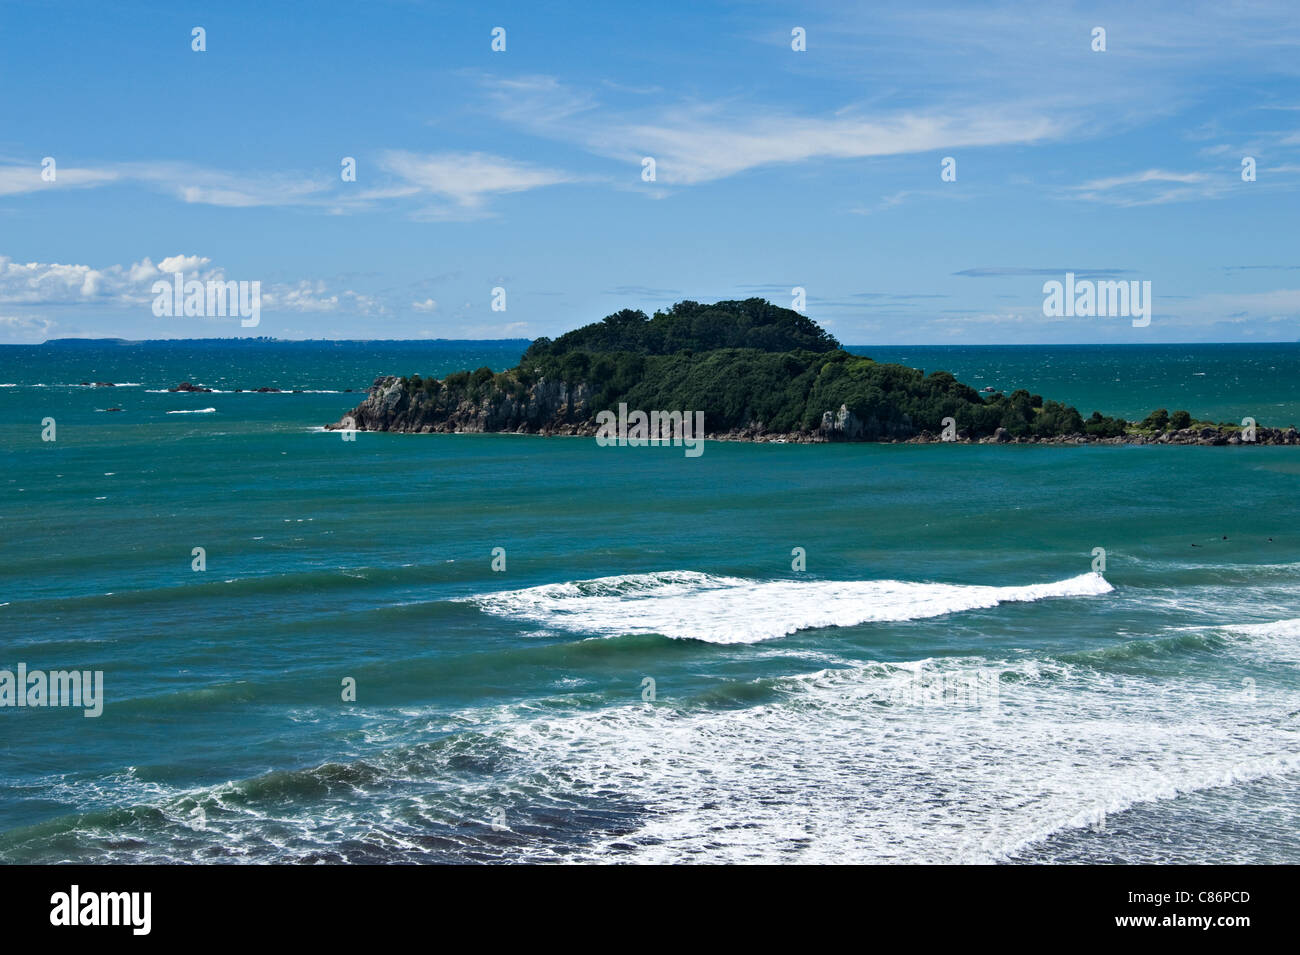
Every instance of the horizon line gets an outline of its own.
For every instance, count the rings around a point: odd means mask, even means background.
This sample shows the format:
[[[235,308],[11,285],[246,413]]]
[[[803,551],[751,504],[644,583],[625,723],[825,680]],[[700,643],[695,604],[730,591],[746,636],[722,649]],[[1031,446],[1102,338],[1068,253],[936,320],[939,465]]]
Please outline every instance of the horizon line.
[[[280,338],[269,336],[242,336],[135,339],[112,336],[50,338],[38,343],[0,342],[0,347],[42,347],[55,344],[89,343],[154,344],[168,343],[207,342],[319,343],[324,344],[355,343],[363,344],[462,343],[496,343],[535,342],[537,338],[383,338],[379,339],[331,338]],[[938,347],[959,348],[1012,347],[1146,347],[1188,345],[1285,345],[1300,344],[1300,338],[1285,340],[1239,341],[1106,342],[1028,342],[950,343],[917,342],[896,344],[884,343],[839,343],[840,348],[899,348]]]

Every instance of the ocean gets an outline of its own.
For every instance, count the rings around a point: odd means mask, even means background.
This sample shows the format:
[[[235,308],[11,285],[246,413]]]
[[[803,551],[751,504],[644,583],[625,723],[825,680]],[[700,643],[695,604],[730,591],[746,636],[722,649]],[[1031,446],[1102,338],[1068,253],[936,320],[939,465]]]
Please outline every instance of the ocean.
[[[797,444],[708,443],[698,459],[672,447],[600,448],[593,439],[327,432],[378,375],[513,366],[526,342],[210,342],[92,342],[0,347],[0,669],[103,671],[103,714],[88,719],[79,707],[0,707],[0,862],[793,862],[797,863],[1300,862],[1300,522],[1296,521],[1300,448]],[[877,359],[951,371],[973,387],[1017,388],[1132,420],[1160,406],[1218,420],[1300,425],[1300,344],[1275,345],[853,348]],[[183,379],[215,389],[212,393],[167,393]]]

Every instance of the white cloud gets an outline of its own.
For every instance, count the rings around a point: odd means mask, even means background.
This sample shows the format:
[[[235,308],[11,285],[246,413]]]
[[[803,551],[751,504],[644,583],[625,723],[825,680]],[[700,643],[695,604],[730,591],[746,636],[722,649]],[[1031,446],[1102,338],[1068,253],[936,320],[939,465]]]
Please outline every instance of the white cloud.
[[[452,204],[432,207],[423,212],[429,218],[467,218],[481,216],[486,200],[493,196],[575,181],[569,174],[483,153],[456,153],[418,154],[401,151],[388,151],[381,156],[380,167],[400,179],[404,185],[383,195],[426,195]]]
[[[596,108],[587,99],[550,77],[533,77],[526,80],[484,80],[498,117],[542,135],[581,145],[594,153],[638,165],[645,155],[656,159],[658,180],[671,184],[686,185],[716,180],[762,166],[825,159],[850,159],[935,151],[942,149],[1029,143],[1061,137],[1068,127],[1063,121],[1038,112],[1005,106],[923,111],[901,111],[883,115],[864,115],[847,108],[825,116],[783,114],[767,107],[739,111],[736,107],[712,104],[662,107],[636,120]]]
[[[1082,190],[1097,191],[1135,184],[1153,182],[1193,183],[1204,182],[1208,177],[1203,173],[1178,173],[1155,169],[1151,169],[1142,172],[1092,180],[1074,188]]]
[[[1212,293],[1197,297],[1178,309],[1185,314],[1221,319],[1231,314],[1245,312],[1248,316],[1262,318],[1284,318],[1300,321],[1300,289],[1277,289],[1267,291],[1244,293]]]
[[[275,284],[263,287],[262,306],[264,310],[323,313],[346,312],[362,315],[374,315],[386,313],[387,309],[377,298],[352,290],[332,291],[324,280],[301,280],[295,283]]]
[[[128,266],[114,265],[99,269],[86,265],[57,263],[17,262],[0,255],[0,303],[11,305],[71,305],[98,302],[104,304],[135,304],[149,299],[147,282],[148,260]]]
[[[151,162],[126,164],[120,167],[124,176],[165,192],[186,203],[233,207],[285,206],[317,204],[333,186],[327,179],[277,173],[271,174],[260,172],[234,173],[206,168],[188,163]]]
[[[0,336],[10,343],[38,343],[49,338],[52,330],[56,327],[56,323],[51,320],[22,315],[0,315]]]
[[[1238,171],[1229,170],[1212,174],[1205,172],[1176,172],[1159,169],[1148,170],[1094,179],[1068,188],[1065,193],[1072,198],[1127,207],[1216,198],[1239,186],[1241,182]]]
[[[43,182],[39,164],[11,163],[0,165],[0,196],[112,184],[144,186],[186,203],[242,208],[269,206],[311,207],[339,213],[394,200],[435,200],[437,204],[418,210],[419,217],[438,219],[466,219],[484,216],[488,198],[576,180],[568,173],[485,153],[455,153],[418,154],[399,150],[381,153],[375,166],[389,178],[361,191],[326,178],[278,173],[233,173],[181,162],[138,162],[110,164],[95,168],[58,169],[56,183]]]
[[[55,163],[55,181],[47,182],[41,177],[42,169],[39,163],[25,164],[11,164],[0,166],[0,196],[21,194],[30,192],[56,190],[60,188],[78,188],[98,186],[113,181],[120,177],[113,170],[60,167]]]
[[[55,182],[44,182],[39,163],[8,163],[0,166],[0,196],[73,188],[97,187],[112,184],[137,184],[158,190],[187,203],[238,207],[299,205],[316,203],[331,186],[326,181],[280,174],[234,173],[179,162],[128,162],[89,167],[66,167],[57,165]]]
[[[1058,136],[1062,125],[1045,117],[1009,118],[980,115],[907,114],[876,120],[843,117],[813,118],[768,115],[750,119],[734,120],[691,111],[667,117],[664,121],[634,125],[594,135],[592,142],[613,154],[634,144],[641,146],[626,153],[632,159],[638,153],[656,157],[658,175],[667,183],[693,184],[727,177],[760,166],[825,158],[853,159],[966,147],[1026,143]]]
[[[437,309],[438,304],[433,298],[428,298],[423,301],[412,302],[411,307],[417,311],[431,313]]]
[[[196,255],[177,255],[164,258],[158,265],[158,271],[167,273],[184,272],[194,273],[210,262],[209,258]],[[147,257],[142,265],[149,263]],[[145,271],[142,267],[141,272]]]
[[[226,280],[225,268],[213,266],[210,257],[193,254],[165,256],[156,266],[149,257],[128,265],[115,264],[100,268],[78,264],[18,262],[0,255],[0,305],[53,306],[87,306],[148,308],[154,300],[152,286],[155,281],[171,281],[172,274],[183,273],[186,280]],[[363,315],[385,314],[388,310],[384,303],[372,296],[349,289],[334,291],[322,280],[301,280],[297,282],[262,284],[262,309],[301,312],[326,312],[349,311]],[[259,281],[256,276],[239,276],[247,281]]]

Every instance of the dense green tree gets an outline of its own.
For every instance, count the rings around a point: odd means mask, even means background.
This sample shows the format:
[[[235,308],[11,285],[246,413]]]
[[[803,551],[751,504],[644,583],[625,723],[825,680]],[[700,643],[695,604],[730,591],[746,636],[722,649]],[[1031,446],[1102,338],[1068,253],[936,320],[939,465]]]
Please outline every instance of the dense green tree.
[[[536,340],[525,353],[523,364],[548,356],[556,356],[571,352],[633,352],[648,355],[676,354],[685,350],[704,351],[720,348],[748,348],[776,352],[803,350],[826,352],[839,348],[838,342],[806,316],[792,310],[778,307],[758,297],[741,301],[727,301],[706,305],[690,301],[679,302],[666,311],[656,312],[652,319],[639,310],[623,309],[598,322],[567,333],[552,341],[544,338]]]
[[[1169,425],[1169,414],[1166,409],[1160,408],[1148,415],[1139,425],[1140,428],[1150,430],[1163,430]]]
[[[714,432],[757,426],[774,433],[818,429],[826,412],[851,411],[866,439],[909,437],[922,431],[941,432],[944,418],[953,417],[960,432],[983,438],[1002,426],[1015,437],[1086,433],[1098,436],[1122,435],[1128,423],[1095,413],[1085,422],[1076,409],[1021,389],[985,397],[945,371],[925,372],[850,354],[809,318],[757,298],[706,305],[685,300],[651,317],[630,308],[554,339],[537,338],[516,368],[495,374],[489,368],[451,373],[441,381],[414,376],[400,379],[408,393],[422,392],[436,411],[452,411],[466,399],[481,402],[526,401],[530,389],[543,379],[590,387],[593,413],[626,402],[631,408],[704,411],[706,429]]]
[[[1084,424],[1084,432],[1092,437],[1107,438],[1122,436],[1127,431],[1127,423],[1123,418],[1119,419],[1103,416],[1100,412],[1094,411],[1090,417]]]

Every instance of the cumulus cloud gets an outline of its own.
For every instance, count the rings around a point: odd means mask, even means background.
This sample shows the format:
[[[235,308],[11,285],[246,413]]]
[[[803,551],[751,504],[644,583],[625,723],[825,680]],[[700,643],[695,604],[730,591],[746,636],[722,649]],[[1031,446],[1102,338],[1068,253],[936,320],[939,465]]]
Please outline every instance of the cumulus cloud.
[[[186,272],[194,273],[211,262],[209,258],[196,255],[177,255],[164,258],[158,265],[158,271],[167,273]],[[146,257],[144,263],[150,262]]]
[[[157,275],[157,271],[148,258],[130,265],[112,265],[102,268],[79,264],[27,262],[21,263],[0,255],[0,304],[17,305],[137,304],[149,300],[149,281]]]
[[[153,284],[157,281],[172,282],[178,272],[187,281],[227,280],[226,269],[213,265],[210,257],[193,254],[177,254],[164,257],[155,265],[149,256],[127,265],[116,264],[98,268],[91,265],[35,262],[21,263],[0,255],[0,306],[60,306],[149,307],[154,299]],[[327,312],[346,311],[366,315],[384,314],[388,308],[378,298],[349,289],[333,290],[324,280],[301,280],[294,282],[263,283],[261,297],[263,309],[299,312]],[[250,281],[261,281],[255,276],[230,276]]]
[[[56,327],[56,323],[51,320],[29,316],[19,315],[0,315],[0,336],[11,340],[25,342],[32,341],[39,342],[49,337],[51,331]]]

